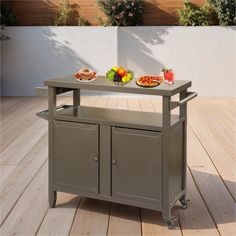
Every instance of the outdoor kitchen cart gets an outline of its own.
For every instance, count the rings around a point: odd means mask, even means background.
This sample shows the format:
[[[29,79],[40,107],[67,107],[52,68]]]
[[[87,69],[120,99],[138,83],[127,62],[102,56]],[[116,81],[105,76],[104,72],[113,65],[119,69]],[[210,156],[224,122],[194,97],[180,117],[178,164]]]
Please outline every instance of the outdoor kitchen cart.
[[[49,105],[48,110],[37,113],[40,117],[48,119],[49,123],[49,203],[51,207],[55,207],[57,191],[77,194],[83,196],[141,207],[161,211],[164,220],[170,229],[174,223],[171,214],[171,209],[179,199],[184,208],[187,207],[186,190],[186,140],[187,118],[187,102],[196,96],[196,93],[186,91],[191,85],[191,81],[176,81],[172,86],[164,83],[154,88],[142,88],[136,85],[135,80],[133,80],[125,86],[116,86],[103,76],[99,76],[96,80],[89,83],[84,83],[76,81],[73,76],[46,80],[44,85],[48,86]],[[152,95],[162,95],[162,113],[141,112],[124,110],[80,106],[80,89]],[[56,95],[73,90],[73,106],[64,105],[56,107]],[[179,106],[179,115],[171,115],[171,110]],[[171,95],[179,94],[179,101],[171,101]]]

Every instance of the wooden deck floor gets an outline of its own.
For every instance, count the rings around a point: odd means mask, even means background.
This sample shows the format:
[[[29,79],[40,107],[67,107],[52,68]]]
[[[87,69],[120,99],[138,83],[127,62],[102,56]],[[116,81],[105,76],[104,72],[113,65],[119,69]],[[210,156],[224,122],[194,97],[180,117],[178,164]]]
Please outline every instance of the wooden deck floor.
[[[58,193],[57,207],[53,209],[48,208],[47,185],[47,122],[36,117],[35,113],[47,107],[46,98],[39,98],[14,97],[10,98],[2,98],[1,111],[1,131],[0,186],[1,194],[0,235],[122,235],[126,236],[131,235],[161,236],[168,235],[203,235],[207,236],[214,235],[236,235],[235,213],[236,187],[236,142],[235,138],[236,130],[236,98],[198,98],[190,102],[188,108],[188,171],[187,190],[188,196],[191,200],[189,207],[185,210],[178,206],[173,209],[173,215],[179,217],[174,230],[168,230],[164,225],[159,212],[84,198],[70,194]],[[82,98],[82,105],[157,112],[160,108],[160,102],[155,98],[144,98],[140,99],[133,97],[129,98],[102,96],[98,97],[94,96],[86,97]],[[71,99],[66,97],[60,97],[59,103],[71,104]]]

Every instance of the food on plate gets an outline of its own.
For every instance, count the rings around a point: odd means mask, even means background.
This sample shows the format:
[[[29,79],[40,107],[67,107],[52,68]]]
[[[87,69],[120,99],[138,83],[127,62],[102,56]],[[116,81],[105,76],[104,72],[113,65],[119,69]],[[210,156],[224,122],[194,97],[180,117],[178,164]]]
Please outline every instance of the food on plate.
[[[138,78],[136,82],[137,84],[138,85],[144,87],[154,87],[159,85],[163,82],[163,78],[161,76],[149,75],[144,75],[146,76],[142,76]]]
[[[92,80],[96,78],[96,72],[92,71],[90,71],[90,70],[86,68],[83,68],[78,71],[80,72],[78,72],[74,75],[77,80],[82,81],[88,81]]]
[[[122,67],[113,66],[106,74],[106,78],[111,81],[115,83],[117,85],[124,85],[131,81],[133,77],[133,72],[129,70],[127,70]]]

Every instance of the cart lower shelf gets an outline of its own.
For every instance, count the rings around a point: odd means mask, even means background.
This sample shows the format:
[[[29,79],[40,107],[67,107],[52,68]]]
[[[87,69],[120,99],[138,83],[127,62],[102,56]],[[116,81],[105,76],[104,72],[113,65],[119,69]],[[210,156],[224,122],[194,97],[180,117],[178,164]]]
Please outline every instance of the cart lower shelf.
[[[130,111],[126,110],[114,109],[101,108],[82,106],[72,107],[74,106],[62,105],[58,110],[55,115],[55,120],[60,120],[85,123],[98,124],[123,127],[135,128],[139,129],[161,131],[162,129],[162,113],[144,112]],[[171,126],[178,124],[178,122],[182,121],[179,115],[171,115]],[[38,117],[39,116],[45,119],[48,119],[48,110],[38,113]]]

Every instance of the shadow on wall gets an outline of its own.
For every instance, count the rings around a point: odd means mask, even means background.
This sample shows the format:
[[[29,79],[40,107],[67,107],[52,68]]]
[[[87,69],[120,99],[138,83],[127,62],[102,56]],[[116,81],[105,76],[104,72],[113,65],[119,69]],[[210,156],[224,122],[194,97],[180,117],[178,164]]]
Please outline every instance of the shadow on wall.
[[[157,45],[164,44],[163,36],[168,34],[168,27],[119,27],[118,30],[118,64],[126,67],[137,72],[136,76],[143,74],[159,74],[164,66],[160,61],[159,62],[153,54],[152,56],[152,51],[149,46],[153,46]]]
[[[68,41],[60,41],[60,39],[54,31],[53,33],[53,28],[46,27],[14,28],[9,27],[6,33],[12,38],[2,43],[2,55],[4,59],[2,62],[2,71],[1,75],[2,79],[2,96],[18,96],[24,94],[28,96],[34,95],[33,87],[42,86],[44,81],[48,78],[63,76],[74,73],[81,67],[87,67],[93,69],[93,66],[80,57],[76,52],[71,49]],[[14,70],[12,67],[14,64]]]
[[[58,71],[58,75],[67,75],[72,73],[74,71],[75,73],[77,69],[81,67],[86,67],[90,68],[94,70],[94,67],[86,61],[79,57],[75,51],[70,48],[70,43],[67,41],[65,39],[63,43],[59,41],[58,42],[57,35],[52,29],[54,28],[39,28],[42,33],[42,39],[39,39],[39,42],[45,44],[41,47],[46,52],[40,52],[44,55],[47,55],[48,57],[47,59],[50,65],[49,69],[52,68],[52,71]]]

